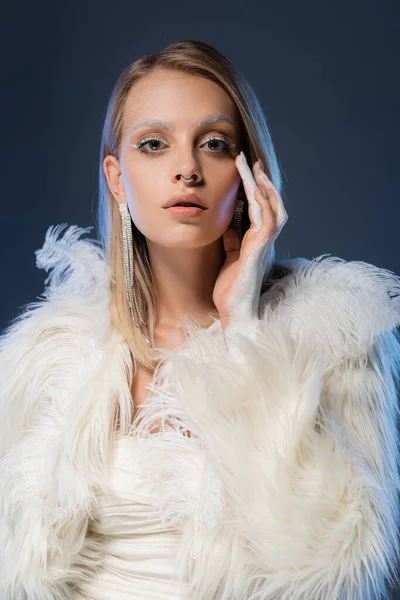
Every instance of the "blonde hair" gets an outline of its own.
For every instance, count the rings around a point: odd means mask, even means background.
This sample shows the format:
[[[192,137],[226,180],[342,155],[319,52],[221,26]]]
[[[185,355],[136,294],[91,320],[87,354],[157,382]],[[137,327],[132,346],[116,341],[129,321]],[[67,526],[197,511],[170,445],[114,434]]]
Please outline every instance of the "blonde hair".
[[[237,107],[242,122],[243,140],[242,149],[251,165],[260,157],[265,170],[278,192],[281,192],[281,175],[265,116],[256,95],[246,80],[234,67],[229,60],[211,46],[201,41],[183,40],[172,44],[160,52],[143,56],[126,67],[116,82],[108,104],[101,138],[99,180],[99,200],[97,222],[98,234],[110,267],[112,277],[111,288],[111,312],[113,324],[121,332],[128,344],[134,361],[151,370],[155,368],[158,358],[144,340],[141,330],[133,322],[126,296],[123,267],[121,219],[118,206],[108,187],[103,168],[104,158],[110,154],[119,159],[124,109],[127,97],[132,87],[142,78],[161,68],[172,69],[203,77],[219,84],[229,95]],[[145,238],[132,221],[134,268],[134,287],[140,312],[147,326],[146,335],[154,346],[154,327],[157,301]],[[249,226],[249,222],[246,197],[243,193],[245,201],[243,213],[243,224],[244,232]]]

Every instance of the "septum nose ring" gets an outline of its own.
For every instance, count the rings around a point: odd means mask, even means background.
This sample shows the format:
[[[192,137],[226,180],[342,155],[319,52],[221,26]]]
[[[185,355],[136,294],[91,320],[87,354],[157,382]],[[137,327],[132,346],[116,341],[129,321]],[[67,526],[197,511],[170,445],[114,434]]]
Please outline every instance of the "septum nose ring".
[[[193,175],[189,178],[191,179],[186,179],[185,177],[181,176],[181,179],[188,183],[192,182],[191,181],[194,177],[194,175]]]

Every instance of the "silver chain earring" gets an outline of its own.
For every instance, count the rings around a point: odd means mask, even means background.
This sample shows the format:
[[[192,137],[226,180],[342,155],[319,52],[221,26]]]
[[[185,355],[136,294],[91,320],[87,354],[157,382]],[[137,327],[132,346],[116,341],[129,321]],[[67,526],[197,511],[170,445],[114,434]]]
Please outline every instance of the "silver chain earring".
[[[138,324],[134,312],[134,305],[136,309],[142,324],[145,325],[138,306],[133,281],[133,255],[132,228],[131,219],[127,202],[123,202],[118,205],[120,210],[122,227],[123,261],[126,295],[131,312],[133,321],[136,327],[142,328]],[[150,345],[150,341],[141,330],[143,336],[147,344]]]
[[[237,201],[232,221],[232,225],[238,233],[240,240],[242,239],[243,231],[242,217],[244,208],[244,192],[239,194],[238,195]]]

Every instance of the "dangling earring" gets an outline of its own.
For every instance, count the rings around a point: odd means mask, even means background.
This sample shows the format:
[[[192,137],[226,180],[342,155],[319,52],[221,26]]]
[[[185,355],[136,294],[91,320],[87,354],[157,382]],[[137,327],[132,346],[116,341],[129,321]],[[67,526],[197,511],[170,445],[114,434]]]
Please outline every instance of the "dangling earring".
[[[245,191],[239,192],[235,209],[231,224],[237,232],[239,236],[240,240],[242,240],[243,232],[243,226],[242,219],[244,207],[244,203],[245,203],[244,199]]]
[[[133,308],[134,304],[140,319],[143,325],[146,325],[141,315],[137,302],[135,291],[133,284],[133,255],[132,232],[132,224],[127,202],[122,202],[118,204],[121,216],[122,230],[123,256],[124,277],[125,281],[126,295],[134,323],[136,327],[141,327],[137,323]],[[142,330],[143,337],[149,346],[150,342]]]

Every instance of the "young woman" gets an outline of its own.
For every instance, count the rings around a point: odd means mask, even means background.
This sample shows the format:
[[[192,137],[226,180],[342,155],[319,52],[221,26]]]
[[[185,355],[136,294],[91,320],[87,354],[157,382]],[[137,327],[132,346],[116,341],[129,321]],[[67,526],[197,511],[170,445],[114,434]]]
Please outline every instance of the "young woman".
[[[121,75],[110,98],[101,142],[99,219],[101,242],[81,237],[90,230],[62,225],[48,230],[43,248],[37,251],[37,265],[49,272],[43,299],[31,305],[2,333],[0,350],[1,450],[0,496],[1,598],[8,600],[142,600],[146,599],[237,600],[368,600],[387,597],[387,586],[395,581],[398,563],[399,475],[397,386],[400,372],[400,279],[392,273],[363,262],[349,262],[324,255],[314,259],[275,260],[274,243],[288,217],[281,198],[279,169],[265,118],[252,89],[226,58],[205,43],[184,40],[134,62]]]

